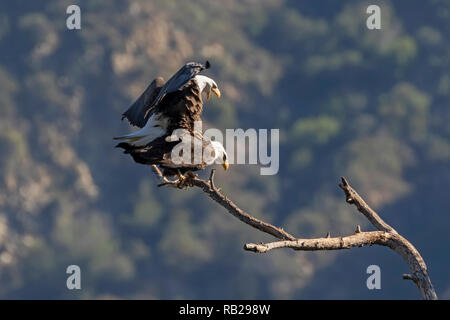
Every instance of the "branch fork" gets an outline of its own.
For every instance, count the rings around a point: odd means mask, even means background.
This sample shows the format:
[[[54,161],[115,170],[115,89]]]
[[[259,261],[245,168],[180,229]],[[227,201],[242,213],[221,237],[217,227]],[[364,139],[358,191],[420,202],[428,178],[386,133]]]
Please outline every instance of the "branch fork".
[[[348,181],[342,176],[339,186],[344,192],[347,204],[356,206],[357,210],[364,215],[378,231],[361,232],[361,226],[357,226],[354,234],[340,237],[331,237],[330,231],[322,238],[303,239],[295,237],[283,229],[258,219],[241,209],[216,188],[214,180],[215,169],[212,170],[208,180],[203,180],[192,174],[188,175],[183,182],[171,180],[164,176],[154,164],[153,170],[162,182],[157,186],[168,186],[180,188],[180,182],[183,187],[198,187],[212,199],[227,210],[232,215],[250,226],[275,237],[280,241],[265,243],[248,243],[244,245],[244,250],[257,253],[265,253],[271,250],[283,248],[306,251],[350,249],[356,247],[379,245],[389,247],[400,255],[409,266],[411,274],[403,274],[403,279],[412,280],[418,288],[424,300],[436,300],[437,296],[429,277],[425,262],[416,248],[406,239],[400,235],[375,212],[350,185]]]

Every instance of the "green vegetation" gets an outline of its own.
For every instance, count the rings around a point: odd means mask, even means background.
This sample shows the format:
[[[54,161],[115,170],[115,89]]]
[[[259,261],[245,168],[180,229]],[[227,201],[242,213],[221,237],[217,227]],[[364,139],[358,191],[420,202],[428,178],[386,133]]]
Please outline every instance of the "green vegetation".
[[[0,294],[0,298],[361,298],[418,298],[418,293],[399,276],[406,271],[401,261],[393,259],[389,252],[365,249],[344,253],[303,253],[284,251],[258,256],[242,251],[243,244],[271,239],[241,224],[197,190],[182,191],[156,188],[157,182],[149,168],[137,164],[114,148],[113,136],[130,130],[119,116],[157,74],[166,78],[188,60],[210,61],[213,67],[206,73],[216,80],[222,92],[222,99],[207,104],[203,115],[209,128],[280,128],[280,170],[278,175],[261,177],[256,166],[232,166],[228,173],[217,172],[217,184],[239,206],[300,236],[324,236],[329,230],[332,235],[354,232],[356,224],[367,225],[344,200],[337,185],[342,174],[395,227],[421,250],[440,298],[450,298],[449,256],[441,254],[448,251],[450,218],[450,61],[450,3],[446,1],[382,1],[382,30],[368,30],[365,26],[367,1],[207,1],[101,1],[82,1],[82,30],[69,32],[65,26],[67,1],[41,1],[0,3]],[[369,264],[379,264],[383,272],[383,291],[376,294],[365,289],[365,270]],[[67,291],[65,269],[72,263],[82,267],[82,291]]]

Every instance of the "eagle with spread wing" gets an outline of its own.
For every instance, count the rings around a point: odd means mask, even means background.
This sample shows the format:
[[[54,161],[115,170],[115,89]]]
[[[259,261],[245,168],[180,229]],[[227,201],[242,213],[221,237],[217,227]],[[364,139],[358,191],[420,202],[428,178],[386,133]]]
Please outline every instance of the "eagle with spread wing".
[[[194,62],[190,62],[186,64],[165,83],[162,77],[155,78],[138,99],[132,105],[128,110],[123,113],[122,119],[126,118],[131,124],[141,128],[133,133],[113,138],[137,147],[141,147],[146,145],[155,139],[170,133],[176,129],[185,129],[190,132],[193,132],[194,122],[201,120],[201,115],[203,108],[203,104],[202,93],[206,93],[208,100],[212,91],[219,99],[221,94],[216,83],[213,79],[199,74],[202,71],[210,67],[208,60],[205,65]]]
[[[137,163],[149,165],[158,165],[163,168],[165,176],[178,175],[179,179],[183,178],[183,173],[200,170],[215,162],[221,163],[225,170],[228,169],[227,154],[222,144],[216,141],[211,141],[198,132],[194,132],[194,121],[201,121],[201,115],[203,108],[203,101],[202,94],[205,93],[208,100],[213,92],[219,99],[221,94],[214,80],[198,73],[211,66],[208,61],[204,65],[193,61],[186,64],[165,83],[162,77],[155,78],[137,100],[122,115],[122,119],[126,118],[131,124],[142,129],[129,134],[113,138],[122,141],[116,147],[122,148],[126,154],[130,154]],[[175,147],[185,141],[189,141],[189,145],[178,154],[173,152]],[[202,154],[208,154],[207,158],[203,157],[199,161],[192,161],[195,157],[195,152],[200,150]],[[175,136],[171,135],[177,129],[183,131],[182,135]],[[191,159],[191,161],[183,161],[183,159]]]

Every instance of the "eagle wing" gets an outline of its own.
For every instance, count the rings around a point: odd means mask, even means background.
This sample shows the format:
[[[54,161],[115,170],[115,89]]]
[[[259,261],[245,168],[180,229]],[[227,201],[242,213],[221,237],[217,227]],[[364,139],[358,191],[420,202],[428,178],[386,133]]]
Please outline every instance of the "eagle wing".
[[[163,77],[159,77],[154,79],[151,83],[141,95],[122,115],[122,120],[125,118],[133,125],[141,128],[144,127],[150,115],[151,114],[147,112],[152,108],[152,103],[161,91],[165,84]]]
[[[155,79],[138,99],[133,104],[127,111],[123,113],[122,118],[127,118],[130,123],[141,128],[144,127],[149,117],[159,108],[159,104],[167,94],[177,91],[182,88],[193,78],[203,70],[210,68],[210,64],[207,60],[205,65],[199,64],[201,63],[190,62],[181,67],[165,84],[163,78],[159,77]],[[166,106],[161,106],[160,110],[168,107]]]
[[[203,70],[210,67],[208,60],[205,65],[197,63],[191,62],[186,64],[177,71],[164,85],[161,89],[158,94],[149,107],[146,112],[145,117],[150,116],[156,109],[158,105],[164,97],[168,94],[176,91],[180,89],[193,78]]]

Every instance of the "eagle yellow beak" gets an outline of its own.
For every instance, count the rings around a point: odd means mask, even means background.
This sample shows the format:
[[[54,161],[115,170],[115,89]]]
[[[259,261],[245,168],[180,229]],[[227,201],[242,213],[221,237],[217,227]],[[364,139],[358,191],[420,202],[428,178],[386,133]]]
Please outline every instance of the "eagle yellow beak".
[[[229,163],[226,159],[222,165],[224,169],[224,170],[228,170],[229,166]]]
[[[220,100],[221,95],[220,90],[217,88],[212,88],[211,90],[215,95],[216,93],[216,95]],[[208,97],[209,99],[209,94]]]

